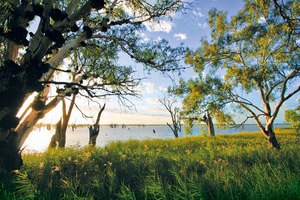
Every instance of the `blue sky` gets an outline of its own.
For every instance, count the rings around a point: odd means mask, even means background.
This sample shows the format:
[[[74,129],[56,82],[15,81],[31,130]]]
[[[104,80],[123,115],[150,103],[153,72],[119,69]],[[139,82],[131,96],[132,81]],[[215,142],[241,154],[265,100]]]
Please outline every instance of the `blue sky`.
[[[172,85],[171,79],[158,73],[147,74],[147,72],[143,73],[140,69],[142,67],[127,59],[121,59],[122,62],[128,62],[125,64],[130,64],[135,65],[140,74],[138,75],[147,76],[138,89],[141,95],[140,98],[129,98],[134,105],[134,109],[129,109],[119,104],[116,98],[105,99],[106,107],[102,115],[101,123],[106,124],[116,123],[119,124],[164,124],[171,121],[169,114],[165,108],[158,102],[158,98],[162,98],[168,86]],[[178,13],[172,16],[172,20],[164,21],[159,25],[147,24],[147,30],[143,33],[142,33],[145,40],[156,40],[160,38],[165,38],[174,46],[179,46],[182,42],[184,46],[194,49],[199,47],[201,38],[209,35],[210,31],[207,23],[208,13],[210,9],[214,7],[220,10],[226,10],[231,15],[236,14],[243,6],[243,0],[196,0],[192,9],[182,13]],[[83,99],[81,99],[79,104],[88,116],[89,115],[94,116],[94,120],[97,114],[98,108],[96,105],[90,104]],[[78,111],[74,110],[70,123],[93,123],[93,119],[83,119]],[[54,117],[58,111],[56,110],[45,119],[44,122],[48,122],[55,123],[56,119]],[[195,73],[191,70],[186,70],[183,74],[183,78],[187,79],[195,76]],[[297,107],[297,102],[295,99],[290,101],[285,105],[288,107]],[[280,123],[284,121],[283,111],[279,116],[277,122]],[[175,75],[171,75],[176,81],[179,78]]]

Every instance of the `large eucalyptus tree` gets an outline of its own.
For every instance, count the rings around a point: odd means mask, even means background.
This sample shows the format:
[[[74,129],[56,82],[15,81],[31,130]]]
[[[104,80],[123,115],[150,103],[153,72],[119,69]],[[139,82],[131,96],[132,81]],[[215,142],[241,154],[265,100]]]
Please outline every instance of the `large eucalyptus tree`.
[[[244,123],[249,119],[253,119],[271,146],[280,149],[273,127],[274,122],[277,117],[280,110],[285,102],[300,91],[300,67],[299,36],[300,30],[299,21],[300,12],[299,1],[253,0],[246,0],[243,10],[242,8],[236,16],[228,18],[227,13],[213,9],[209,12],[209,24],[211,28],[211,37],[202,39],[200,48],[195,51],[187,51],[186,58],[186,63],[191,64],[199,77],[186,81],[181,80],[181,86],[174,90],[177,94],[185,95],[184,104],[183,108],[187,118],[193,119],[197,114],[202,113],[206,110],[209,110],[218,122],[231,121],[234,115],[238,116],[241,112],[246,114],[242,122]]]
[[[20,149],[35,123],[59,103],[62,99],[71,94],[85,91],[84,96],[95,97],[108,94],[134,94],[134,87],[138,81],[134,78],[132,68],[124,64],[120,65],[117,61],[120,50],[128,55],[134,60],[144,64],[146,69],[154,69],[162,72],[178,68],[177,62],[180,58],[182,49],[170,48],[166,41],[151,41],[146,43],[142,41],[138,34],[144,27],[143,22],[158,21],[183,8],[185,2],[178,0],[157,1],[115,0],[9,0],[0,2],[0,53],[0,77],[1,81],[0,90],[0,169],[10,170],[19,168],[22,163]],[[75,53],[83,57],[83,66],[72,63],[74,68],[68,69],[62,66],[64,59]],[[35,99],[21,116],[16,116],[25,100],[34,93]],[[55,76],[58,71],[69,75],[74,79],[55,81]],[[57,84],[57,95],[53,98],[48,97],[52,84]],[[30,24],[37,24],[36,30],[28,32]]]

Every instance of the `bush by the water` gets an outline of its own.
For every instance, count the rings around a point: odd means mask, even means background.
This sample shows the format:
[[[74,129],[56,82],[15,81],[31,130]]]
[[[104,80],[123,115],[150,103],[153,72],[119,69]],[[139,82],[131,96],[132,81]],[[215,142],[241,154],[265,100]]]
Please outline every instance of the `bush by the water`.
[[[282,150],[270,149],[260,133],[246,133],[231,135],[218,135],[214,138],[198,136],[175,139],[162,139],[141,141],[115,142],[104,148],[95,148],[88,147],[81,149],[75,147],[66,149],[60,149],[41,153],[24,155],[24,166],[17,175],[7,175],[1,178],[0,187],[0,199],[131,199],[244,199],[262,199],[267,200],[300,199],[300,134],[291,129],[278,129],[276,131]]]

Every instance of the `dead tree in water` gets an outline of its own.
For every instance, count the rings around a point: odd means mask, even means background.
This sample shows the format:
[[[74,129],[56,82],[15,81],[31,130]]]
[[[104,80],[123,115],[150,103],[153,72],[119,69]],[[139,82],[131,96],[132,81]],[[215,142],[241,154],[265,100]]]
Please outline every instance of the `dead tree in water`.
[[[105,103],[101,109],[101,105],[100,108],[100,110],[98,114],[97,119],[94,125],[90,126],[89,129],[89,145],[91,146],[95,146],[96,144],[96,140],[99,134],[100,127],[100,123],[99,125],[101,115],[105,108],[105,104],[106,105]]]
[[[171,126],[168,122],[167,124],[171,129],[175,137],[178,138],[179,135],[178,134],[181,130],[181,125],[179,109],[178,107],[173,107],[173,105],[178,101],[174,100],[173,101],[168,99],[167,99],[166,95],[163,99],[159,99],[159,101],[167,110],[170,113],[172,121],[172,125]]]

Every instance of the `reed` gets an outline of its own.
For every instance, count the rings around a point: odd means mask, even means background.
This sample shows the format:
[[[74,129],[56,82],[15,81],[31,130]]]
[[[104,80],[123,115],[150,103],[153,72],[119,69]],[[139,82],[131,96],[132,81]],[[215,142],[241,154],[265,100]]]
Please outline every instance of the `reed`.
[[[218,135],[214,138],[203,136],[197,136],[172,139],[155,139],[143,141],[132,140],[125,142],[115,142],[103,148],[96,148],[88,147],[82,148],[76,147],[54,150],[38,154],[24,154],[24,166],[16,176],[9,175],[1,178],[0,187],[0,199],[273,199],[300,199],[300,134],[292,129],[277,129],[278,139],[281,144],[282,149],[278,151],[267,147],[267,143],[259,133],[243,133],[231,135]]]

